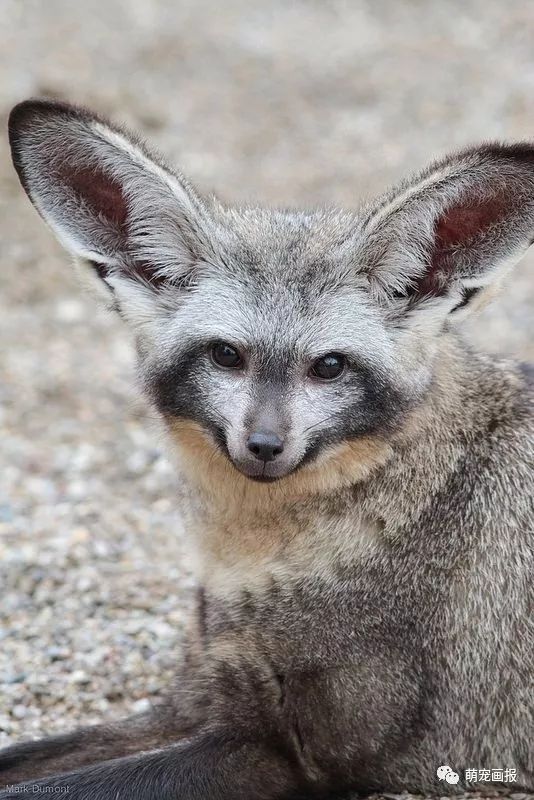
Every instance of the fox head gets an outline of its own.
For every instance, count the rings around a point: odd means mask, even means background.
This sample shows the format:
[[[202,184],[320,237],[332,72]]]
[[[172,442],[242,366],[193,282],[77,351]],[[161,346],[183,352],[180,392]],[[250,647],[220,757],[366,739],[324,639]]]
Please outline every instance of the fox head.
[[[291,211],[225,207],[213,197],[201,196],[180,173],[171,170],[134,138],[86,110],[56,102],[28,101],[15,107],[8,123],[14,164],[30,200],[64,246],[75,255],[134,333],[144,387],[179,442],[211,457],[247,479],[270,482],[321,468],[345,448],[370,439],[386,441],[425,395],[432,381],[444,331],[530,246],[534,228],[534,148],[528,144],[511,145],[488,144],[447,157],[373,203],[357,211]]]

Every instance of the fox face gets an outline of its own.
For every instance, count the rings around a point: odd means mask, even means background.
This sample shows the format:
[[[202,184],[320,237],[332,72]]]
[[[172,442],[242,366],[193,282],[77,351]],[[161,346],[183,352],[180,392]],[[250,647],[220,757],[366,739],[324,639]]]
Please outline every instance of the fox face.
[[[9,124],[15,166],[28,195],[45,220],[133,331],[144,387],[178,442],[196,434],[204,449],[253,482],[274,482],[301,471],[318,470],[348,445],[366,439],[388,440],[429,390],[446,330],[529,247],[534,177],[532,147],[487,145],[447,158],[360,211],[285,211],[226,208],[213,197],[201,197],[182,175],[172,171],[133,138],[85,110],[57,103],[30,101],[15,108]]]
[[[200,265],[201,274],[195,285],[182,293],[172,314],[153,326],[153,336],[140,342],[141,362],[147,391],[166,419],[195,421],[237,470],[255,481],[274,481],[326,457],[345,441],[380,432],[397,423],[415,390],[395,367],[395,346],[379,307],[372,302],[366,282],[343,256],[343,236],[352,235],[357,225],[356,219],[336,215],[216,211],[220,238],[213,254]]]

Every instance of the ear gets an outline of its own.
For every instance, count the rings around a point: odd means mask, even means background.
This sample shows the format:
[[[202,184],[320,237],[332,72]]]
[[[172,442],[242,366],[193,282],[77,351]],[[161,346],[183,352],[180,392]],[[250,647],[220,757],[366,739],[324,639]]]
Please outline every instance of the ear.
[[[33,204],[64,246],[76,256],[90,263],[107,288],[113,291],[126,281],[145,292],[158,289],[163,284],[181,285],[187,281],[203,247],[207,245],[207,210],[188,182],[181,176],[172,172],[129,135],[86,110],[58,102],[28,101],[15,106],[9,118],[9,134],[14,164],[22,184]]]
[[[534,147],[528,144],[508,145],[490,144],[462,152],[435,164],[385,197],[369,211],[363,223],[364,237],[364,260],[373,292],[393,316],[412,321],[423,321],[422,311],[435,322],[442,323],[448,314],[471,305],[475,295],[499,280],[519,259],[531,244],[534,237]]]

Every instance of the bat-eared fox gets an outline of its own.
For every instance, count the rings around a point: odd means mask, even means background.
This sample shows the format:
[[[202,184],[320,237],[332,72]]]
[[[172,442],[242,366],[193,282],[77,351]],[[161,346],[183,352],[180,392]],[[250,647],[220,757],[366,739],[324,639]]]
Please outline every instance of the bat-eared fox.
[[[184,514],[196,565],[197,595],[184,656],[165,697],[149,711],[122,721],[10,746],[0,754],[1,799],[19,798],[22,792],[65,793],[72,800],[320,800],[376,791],[441,794],[461,792],[477,784],[476,772],[490,769],[489,783],[513,782],[514,791],[534,791],[534,558],[532,373],[529,367],[475,353],[461,337],[461,319],[489,296],[534,240],[534,144],[488,143],[450,155],[359,210],[283,210],[229,206],[197,190],[131,135],[86,110],[58,102],[28,101],[15,107],[8,123],[14,164],[30,200],[91,283],[131,330],[144,392],[161,417],[185,490]]]

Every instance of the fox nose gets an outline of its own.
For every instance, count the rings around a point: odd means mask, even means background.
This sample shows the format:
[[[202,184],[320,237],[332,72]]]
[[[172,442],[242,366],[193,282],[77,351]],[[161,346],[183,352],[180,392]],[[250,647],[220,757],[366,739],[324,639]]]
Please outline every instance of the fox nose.
[[[247,446],[250,452],[252,452],[257,459],[266,462],[273,461],[276,457],[282,453],[284,448],[283,441],[278,435],[273,432],[267,431],[256,431],[251,434],[247,441]]]

